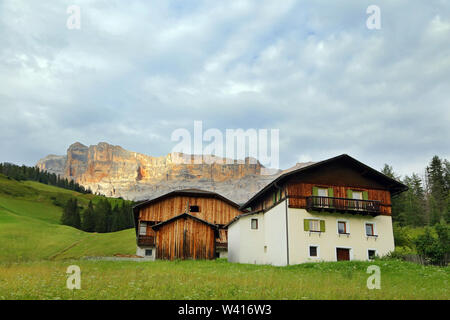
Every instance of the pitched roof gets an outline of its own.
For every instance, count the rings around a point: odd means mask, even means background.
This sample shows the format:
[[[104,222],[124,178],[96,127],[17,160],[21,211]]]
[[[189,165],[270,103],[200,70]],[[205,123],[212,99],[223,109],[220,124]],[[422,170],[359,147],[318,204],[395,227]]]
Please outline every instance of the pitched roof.
[[[234,202],[215,192],[198,189],[183,189],[181,190],[175,190],[157,197],[149,200],[144,201],[138,204],[133,207],[133,212],[136,209],[140,208],[149,204],[157,202],[169,197],[178,196],[202,197],[207,197],[216,198],[221,200],[239,209],[239,205]]]
[[[191,218],[195,220],[205,224],[215,229],[216,230],[218,230],[218,227],[214,224],[208,222],[202,219],[188,213],[183,213],[179,215],[178,215],[159,223],[152,226],[153,231],[154,230],[157,230],[162,226],[166,224],[170,223],[178,219],[186,217],[187,218]]]
[[[244,204],[240,208],[241,210],[249,207],[252,202],[272,188],[276,187],[277,184],[282,182],[293,175],[302,173],[312,169],[332,163],[337,161],[344,160],[364,169],[369,172],[375,177],[383,181],[393,196],[407,190],[409,188],[401,183],[368,166],[346,154],[344,154],[318,162],[301,163],[298,167],[288,171],[282,174],[267,185],[257,193],[250,199]]]

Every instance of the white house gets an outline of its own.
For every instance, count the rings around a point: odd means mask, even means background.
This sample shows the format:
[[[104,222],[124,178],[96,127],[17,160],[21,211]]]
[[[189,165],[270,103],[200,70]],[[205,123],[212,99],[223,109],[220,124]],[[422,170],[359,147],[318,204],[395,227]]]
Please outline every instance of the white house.
[[[233,262],[259,264],[270,264],[280,266],[315,261],[369,260],[376,256],[383,256],[394,249],[394,243],[391,213],[391,196],[395,195],[407,190],[406,186],[365,165],[353,158],[345,154],[321,162],[304,164],[299,164],[297,168],[280,176],[260,191],[240,208],[248,212],[234,218],[228,225],[228,261]]]

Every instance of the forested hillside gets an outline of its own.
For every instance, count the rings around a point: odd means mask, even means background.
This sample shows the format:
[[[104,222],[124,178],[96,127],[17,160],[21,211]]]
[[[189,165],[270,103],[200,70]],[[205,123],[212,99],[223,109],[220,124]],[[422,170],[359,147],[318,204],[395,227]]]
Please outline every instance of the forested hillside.
[[[393,221],[402,226],[431,226],[443,221],[450,223],[450,162],[446,159],[442,159],[435,155],[425,169],[423,173],[415,173],[401,177],[397,175],[392,167],[386,164],[382,170],[383,173],[403,183],[409,187],[409,190],[392,199],[392,203]]]

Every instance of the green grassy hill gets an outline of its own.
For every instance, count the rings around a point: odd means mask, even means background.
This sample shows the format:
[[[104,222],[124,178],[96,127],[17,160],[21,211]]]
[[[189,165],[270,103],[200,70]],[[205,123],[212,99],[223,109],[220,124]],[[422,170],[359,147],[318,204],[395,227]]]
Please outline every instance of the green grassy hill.
[[[0,242],[2,246],[0,253],[0,261],[17,262],[47,259],[54,260],[69,258],[78,258],[86,256],[110,256],[117,253],[126,254],[133,254],[135,250],[135,243],[134,230],[124,230],[119,232],[104,234],[88,233],[69,227],[60,225],[60,219],[62,212],[62,205],[71,197],[76,197],[81,206],[86,206],[91,199],[95,204],[101,197],[90,194],[81,194],[76,192],[31,181],[19,182],[0,175]],[[109,199],[114,204],[123,200],[117,199]]]

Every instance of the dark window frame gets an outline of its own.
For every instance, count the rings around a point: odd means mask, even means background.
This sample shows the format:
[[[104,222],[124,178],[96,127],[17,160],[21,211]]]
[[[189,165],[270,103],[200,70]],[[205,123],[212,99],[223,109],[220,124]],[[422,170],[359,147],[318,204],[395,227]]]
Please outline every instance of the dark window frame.
[[[318,246],[312,245],[310,245],[309,248],[309,257],[312,257],[317,258],[318,256]],[[313,249],[315,250],[315,254],[313,255],[311,254],[311,250]]]
[[[190,205],[189,208],[189,212],[197,213],[200,212],[200,206],[196,205]]]

